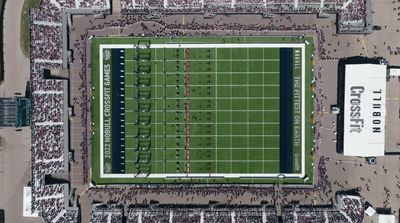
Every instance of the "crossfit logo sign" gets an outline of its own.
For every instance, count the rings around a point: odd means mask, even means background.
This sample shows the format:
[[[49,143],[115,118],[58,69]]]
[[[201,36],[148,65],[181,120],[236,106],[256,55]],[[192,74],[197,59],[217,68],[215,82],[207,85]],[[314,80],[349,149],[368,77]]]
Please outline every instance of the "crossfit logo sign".
[[[361,133],[363,130],[365,121],[363,115],[362,107],[361,104],[363,100],[371,101],[371,98],[363,98],[365,91],[365,86],[352,86],[350,89],[351,93],[350,94],[350,133]],[[371,102],[372,110],[372,114],[367,114],[368,117],[372,117],[372,121],[371,130],[372,133],[381,133],[382,129],[382,111],[381,113],[382,105],[382,89],[372,91],[372,104]]]
[[[350,88],[351,92],[350,97],[350,133],[357,132],[357,133],[361,133],[364,127],[364,120],[361,116],[361,99],[362,95],[364,92],[365,88],[362,86],[354,86]]]

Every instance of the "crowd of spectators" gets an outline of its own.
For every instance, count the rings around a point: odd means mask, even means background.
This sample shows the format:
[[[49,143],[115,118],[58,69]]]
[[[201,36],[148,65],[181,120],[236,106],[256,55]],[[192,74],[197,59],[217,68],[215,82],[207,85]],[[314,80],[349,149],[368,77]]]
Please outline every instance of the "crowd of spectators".
[[[354,28],[358,29],[361,27],[366,27],[368,20],[367,22],[366,15],[366,0],[354,0],[352,1],[343,3],[342,8],[341,6],[342,11],[340,14],[339,21],[340,21],[339,25],[339,29],[343,32],[347,32],[353,30]]]
[[[62,28],[61,17],[63,9],[84,9],[88,8],[93,9],[109,7],[109,0],[41,0],[39,7],[30,11],[30,39],[31,93],[30,95],[32,104],[31,115],[31,153],[32,177],[31,181],[32,193],[32,212],[36,212],[42,217],[45,222],[77,222],[79,214],[77,208],[70,207],[69,194],[69,186],[66,184],[46,184],[45,179],[46,175],[56,174],[68,171],[68,160],[67,147],[68,121],[65,114],[68,101],[66,101],[68,92],[67,84],[67,80],[45,79],[44,72],[62,68]]]
[[[338,195],[337,198],[337,202],[340,209],[340,211],[343,215],[347,216],[347,219],[351,219],[353,221],[351,222],[359,223],[363,222],[364,214],[364,207],[360,197],[359,196],[347,195]]]
[[[186,222],[200,223],[203,218],[203,222],[212,223],[229,223],[233,222],[240,223],[263,223],[265,218],[266,222],[277,222],[277,213],[274,208],[259,206],[199,206],[195,207],[167,205],[151,205],[153,206],[129,207],[127,215],[127,223],[136,223],[141,222],[145,223],[160,222],[171,222],[170,218],[173,223],[188,223]]]
[[[242,209],[237,209],[237,211],[235,211],[235,222],[238,223],[245,223],[249,222],[256,223],[263,223],[263,211],[262,209],[244,208]]]
[[[182,29],[189,30],[197,30],[202,31],[200,30],[217,31],[241,30],[256,31],[269,30],[274,31],[305,30],[313,30],[315,27],[312,25],[304,25],[306,24],[298,25],[287,26],[279,25],[277,26],[273,24],[253,24],[245,25],[234,23],[211,24],[208,24],[192,22],[184,25],[180,24],[168,24],[164,27],[173,30],[178,30]]]
[[[80,97],[72,97],[72,105],[77,107],[79,106],[81,113],[77,116],[80,120],[81,127],[87,131],[82,131],[82,140],[79,145],[81,149],[80,150],[82,162],[82,183],[87,184],[89,180],[88,178],[89,164],[88,155],[89,153],[88,148],[90,137],[87,136],[89,131],[88,126],[88,115],[89,117],[91,112],[89,104],[91,103],[90,93],[91,89],[88,86],[88,82],[86,70],[87,61],[86,60],[86,46],[85,41],[78,41],[74,43],[74,49],[78,56],[77,57],[80,64],[82,65],[78,75],[80,83],[78,87]],[[80,37],[81,40],[85,40],[88,39],[87,34],[82,34]]]
[[[33,103],[37,105],[39,104],[51,108],[51,109],[46,112],[42,112],[42,108],[38,106],[32,107],[31,111],[36,113],[38,115],[36,115],[32,117],[32,121],[41,125],[41,123],[48,122],[52,122],[56,123],[64,121],[63,120],[63,94],[58,94],[51,92],[52,93],[47,93],[47,91],[43,91],[43,93],[36,93],[36,91],[35,90],[32,102]]]
[[[366,0],[353,0],[349,1],[343,0],[298,0],[297,5],[295,0],[274,0],[272,1],[258,0],[175,0],[121,0],[121,8],[123,13],[146,12],[156,12],[167,13],[171,12],[186,13],[210,13],[214,14],[239,13],[299,13],[317,13],[321,12],[334,13],[338,13],[340,21],[339,30],[346,32],[358,32],[367,30],[367,17]],[[321,1],[324,3],[321,9]]]
[[[31,11],[31,69],[32,128],[32,194],[33,209],[40,212],[46,222],[75,222],[79,212],[66,209],[67,201],[65,194],[66,185],[45,185],[43,177],[47,174],[55,174],[67,170],[64,137],[67,132],[65,114],[65,95],[67,91],[65,81],[59,80],[45,80],[43,76],[43,70],[60,69],[62,62],[62,30],[61,17],[63,9],[92,9],[109,8],[109,0],[42,0],[40,7]],[[166,2],[158,0],[121,0],[122,10],[127,13],[140,9],[151,9],[152,13],[161,13],[179,10],[183,12],[238,13],[244,12],[248,13],[283,12],[294,10],[291,1],[276,0],[267,4],[259,0],[239,0],[234,4],[227,0],[192,0],[188,1],[178,0],[166,0]],[[162,28],[156,32],[147,34],[156,36],[162,34],[172,36],[186,35],[181,30],[192,30],[206,35],[211,30],[252,30],[256,31],[265,30],[317,30],[313,25],[294,25],[290,27],[258,24],[248,25],[241,25],[236,23],[226,24],[201,24],[194,21],[185,25],[179,24],[164,24],[160,21]],[[245,193],[253,193],[262,196],[271,193],[274,189],[245,187],[241,189],[226,187],[203,190],[194,188],[182,190],[181,195],[190,193],[202,196],[224,192],[234,197],[241,196]],[[343,1],[336,0],[329,4],[337,4],[345,8],[350,8],[354,10],[346,17],[347,21],[364,19],[365,8],[363,0],[354,0],[345,6]],[[128,203],[135,199],[135,195],[140,192],[134,190],[124,190],[109,188],[90,188],[91,193],[107,190],[110,196],[118,196],[121,202]],[[211,222],[231,222],[231,210],[210,211],[211,209],[203,210],[203,217]],[[236,222],[258,222],[260,210],[248,213],[240,210],[236,212]],[[176,213],[176,222],[185,222],[185,218],[195,222],[199,215],[198,210],[192,209]],[[151,219],[169,217],[170,211],[160,212],[142,211],[140,215],[142,222],[152,222]],[[101,29],[105,27],[116,26],[122,27],[128,24],[132,24],[143,20],[139,17],[137,18],[116,20],[102,26],[91,27],[91,29]],[[324,174],[323,157],[317,169],[322,172],[318,187],[324,191],[329,191],[329,183]],[[105,214],[107,211],[92,211],[92,221],[111,216],[112,222],[119,222],[118,214]],[[81,100],[87,102],[86,67],[84,66],[80,75],[83,83],[81,87],[84,92]],[[83,161],[87,164],[87,151],[86,134],[81,145]],[[147,188],[158,193],[177,193],[169,191],[169,187],[159,188]],[[343,215],[335,211],[327,216],[331,219],[342,219]],[[138,212],[132,211],[128,213],[128,218],[134,219],[139,218]],[[85,52],[77,57],[82,64],[86,64]],[[313,7],[302,7],[303,12],[315,12]],[[87,182],[87,175],[88,167],[85,167],[83,172],[84,182]],[[267,214],[267,219],[276,220],[276,214]],[[84,126],[88,116],[84,114],[81,118]],[[89,109],[86,103],[81,104],[85,111]],[[86,39],[87,35],[83,35],[81,39]],[[284,6],[285,2],[291,5]],[[85,47],[81,51],[86,52]],[[140,222],[134,220],[130,222]]]
[[[331,213],[340,213],[336,210],[332,210],[332,208],[323,208],[303,207],[299,208],[295,207],[284,208],[283,216],[284,222],[291,223],[299,223],[320,222],[327,222],[326,220]],[[346,221],[344,222],[348,222],[350,221]]]
[[[31,30],[34,30],[34,32],[31,32],[31,43],[34,44],[34,47],[31,47],[31,56],[37,60],[43,60],[43,61],[47,60],[51,63],[53,61],[61,59],[62,55],[61,54],[61,42],[62,38],[61,31],[61,27],[50,23],[45,23],[37,24],[33,23],[31,26]]]
[[[322,156],[321,156],[318,164],[318,168],[319,178],[316,186],[319,190],[323,191],[326,196],[328,196],[328,194],[332,192],[332,184],[328,177],[327,172],[327,164],[326,164],[329,159],[329,158]]]
[[[202,218],[204,222],[211,223],[229,223],[233,222],[240,223],[248,223],[277,222],[278,216],[275,208],[264,206],[220,206],[216,205],[191,207],[192,206],[160,205],[155,204],[148,206],[129,206],[126,216],[127,223],[136,223],[141,222],[145,223],[158,222],[170,222],[179,223],[187,222],[200,223]],[[328,222],[347,223],[361,223],[363,219],[363,208],[359,196],[337,195],[337,202],[332,206],[317,207],[309,206],[296,206],[284,207],[282,211],[282,216],[283,222],[290,223]],[[96,204],[96,208],[92,207],[91,222],[107,222],[111,219],[115,222],[122,222],[122,209],[121,205],[116,205]]]
[[[172,221],[178,223],[192,222],[193,223],[200,222],[201,218],[201,211],[200,209],[192,208],[187,208],[186,210],[174,211],[173,214]]]
[[[215,209],[204,210],[204,220],[205,222],[216,223],[228,223],[232,222],[232,220],[231,211],[228,209],[221,209],[223,210]]]
[[[202,2],[199,0],[184,0],[186,1],[178,0],[166,0],[167,7],[170,8],[176,8],[180,9],[185,8],[198,8],[202,7]]]
[[[49,80],[40,79],[35,82],[35,86],[31,86],[35,88],[31,89],[38,94],[48,92],[52,92],[56,94],[60,94],[63,93],[63,83],[56,80],[48,79]]]
[[[195,187],[191,187],[183,185],[179,187],[175,185],[161,185],[163,186],[140,187],[142,186],[133,187],[135,186],[119,187],[109,187],[105,188],[101,187],[91,187],[87,192],[89,196],[108,196],[111,200],[126,204],[132,203],[136,203],[137,196],[150,193],[160,195],[176,195],[181,197],[188,196],[199,197],[216,196],[220,194],[226,194],[227,197],[232,198],[237,198],[245,195],[253,195],[251,196],[262,198],[267,196],[274,195],[275,187],[264,187],[260,188],[248,186],[217,186],[210,187],[210,185],[204,185]]]
[[[364,211],[362,203],[360,197],[356,196],[344,195],[337,195],[336,200],[333,206],[329,207],[316,207],[306,206],[300,207],[296,206],[292,206],[284,208],[282,214],[283,222],[292,223],[328,222],[343,223],[362,223],[364,215]]]
[[[123,216],[123,206],[119,204],[105,204],[102,203],[98,204],[93,204],[92,206],[90,223],[113,223],[122,222]]]
[[[162,209],[159,209],[155,210],[145,211],[141,213],[141,222],[145,223],[158,222],[169,222],[170,217],[170,213],[168,210]],[[140,218],[139,221],[137,222],[140,222]]]

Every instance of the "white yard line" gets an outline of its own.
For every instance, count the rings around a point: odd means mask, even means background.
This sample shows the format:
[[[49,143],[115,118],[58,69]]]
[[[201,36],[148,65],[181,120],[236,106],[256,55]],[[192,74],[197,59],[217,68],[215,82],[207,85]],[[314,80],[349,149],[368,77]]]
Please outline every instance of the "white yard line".
[[[186,108],[188,108],[185,112],[184,119],[186,120],[185,129],[186,134],[185,135],[185,140],[184,144],[186,145],[185,156],[185,165],[184,163],[186,173],[190,172],[190,160],[191,162],[190,155],[190,149],[191,151],[190,142],[190,111],[191,113],[190,106],[190,75],[189,78],[189,89],[188,88],[187,81],[188,73],[190,70],[188,72],[187,68],[182,71],[186,72],[184,74],[184,79],[185,87],[184,92],[186,92],[182,95],[186,95],[182,98],[185,100],[184,103],[184,107],[189,106]],[[187,64],[187,60],[188,62],[186,47],[184,50],[183,48],[184,62],[184,68]],[[187,121],[187,116],[189,113],[189,127]],[[187,140],[189,139],[189,144],[189,148],[187,148],[188,141]],[[187,96],[187,90],[189,90],[189,94],[189,96]],[[188,133],[187,135],[189,129],[189,138],[188,138],[187,139]],[[190,48],[189,50],[189,60],[190,58]],[[191,65],[189,62],[189,70]],[[168,62],[168,59],[164,61]],[[176,131],[178,131],[178,128],[176,128]]]
[[[187,48],[295,48],[293,47],[303,48],[305,43],[248,43],[197,43],[193,44],[189,43],[168,43],[164,44],[151,44],[150,47],[151,49],[164,48],[168,49]],[[136,46],[135,44],[100,44],[100,48],[114,49],[115,48],[132,48]]]
[[[100,103],[99,101],[100,107],[100,156],[100,177],[102,177],[105,175],[104,172],[104,122],[104,108],[103,103],[104,101],[103,96],[104,92],[103,75],[103,71],[104,67],[103,66],[103,48],[100,44],[99,51],[99,69],[100,89],[99,93],[100,97]]]
[[[232,118],[232,99],[230,99],[230,130],[230,136],[231,134],[230,141],[230,147],[232,148]],[[230,96],[232,96],[232,65],[232,61],[230,61],[230,92]],[[231,161],[233,156],[232,154],[232,150],[231,148],[230,153],[230,159]],[[230,164],[230,173],[232,173],[232,161]],[[230,60],[232,57],[232,49],[230,49]]]
[[[231,84],[233,85],[228,84],[224,84],[212,85],[213,84],[207,85],[192,85],[191,83],[190,87],[209,87],[207,86],[215,87],[213,86],[222,87],[245,87],[248,85],[240,84]],[[253,86],[263,87],[265,86],[272,87],[278,87],[281,85],[277,84],[253,84],[250,86],[254,87]],[[135,85],[125,85],[125,88],[134,88],[137,86]],[[176,84],[167,84],[166,87],[171,87],[176,88]],[[162,87],[165,85],[153,85],[151,86],[158,87]],[[251,72],[248,73],[251,74]],[[220,73],[219,71],[218,73]]]
[[[301,121],[302,125],[301,129],[302,133],[302,137],[301,141],[302,151],[302,168],[301,173],[304,177],[305,173],[305,155],[306,157],[305,150],[305,115],[306,117],[305,108],[305,93],[306,89],[305,82],[306,81],[305,70],[306,65],[305,62],[305,47],[304,45],[301,47],[302,51],[302,73],[301,77],[302,83],[302,92],[301,90],[302,98],[301,97],[302,110]]]
[[[279,147],[252,147],[250,149],[257,149],[264,150],[262,149],[269,150],[279,150]],[[222,147],[217,148],[220,150],[229,150],[227,149],[234,150],[240,150],[247,149],[249,148],[240,148]],[[197,150],[207,150],[210,148],[206,147],[190,147]],[[128,150],[134,150],[138,148],[130,147],[125,148]],[[176,147],[171,147],[169,148],[165,148],[168,150],[176,150]],[[162,149],[162,147],[158,147],[160,148],[154,148],[157,149]]]
[[[233,125],[237,124],[240,125],[247,124],[247,122],[220,122],[219,125]],[[266,124],[271,125],[273,124],[278,125],[281,123],[277,122],[251,122],[251,125],[259,125]],[[199,125],[210,125],[215,123],[213,122],[194,122],[190,124]],[[185,123],[183,122],[169,122],[168,125],[172,125],[179,124],[183,125]],[[158,123],[151,123],[151,125],[162,125],[165,123],[161,122],[156,122]],[[131,122],[127,122],[126,125],[135,125],[135,123]]]
[[[215,87],[215,125],[215,164],[216,162],[215,172],[217,172],[218,168],[218,141],[217,137],[218,131],[217,132],[218,120],[218,114],[217,101],[218,90],[217,92],[218,87],[216,86]],[[218,84],[218,48],[215,48],[215,85],[219,85]]]
[[[218,160],[218,162],[223,162],[230,163],[228,162],[242,163],[246,163],[246,161],[244,160]],[[200,159],[198,160],[191,160],[191,162],[195,162],[199,163],[204,162],[214,162],[215,160],[211,159],[213,160],[204,159]],[[271,163],[275,162],[279,162],[279,160],[252,160],[252,162],[271,162]],[[176,163],[176,161],[174,160],[167,160],[168,163]],[[149,162],[153,163],[158,162],[164,162],[162,161],[156,161],[154,160]],[[134,162],[136,161],[132,160],[127,160],[127,162],[135,163]]]
[[[211,97],[191,97],[191,100],[197,100],[214,99],[218,100],[237,99],[271,99],[278,99],[281,97],[217,97],[219,98]],[[169,100],[183,99],[181,98],[183,97],[170,97],[166,99]],[[158,97],[154,98],[149,98],[151,99],[160,100],[165,98],[162,97]],[[135,99],[133,98],[127,98],[130,99]]]
[[[177,173],[170,173],[166,174],[151,174],[146,177],[150,179],[155,178],[172,178],[170,179],[178,178],[182,179],[184,178],[189,179],[194,177],[197,178],[211,178],[209,177],[216,178],[277,178],[282,175],[287,178],[301,178],[304,176],[301,174],[291,174],[269,173],[257,173],[247,174],[249,173],[243,174],[230,174],[222,173],[224,174],[204,173],[197,173],[199,174],[191,173],[187,174],[185,173],[181,174]],[[136,174],[103,174],[102,178],[137,178]]]
[[[262,145],[264,148],[265,139],[266,138],[262,137]],[[265,163],[263,163],[262,167],[262,172],[265,172]],[[264,125],[262,125],[262,133],[264,136],[265,132]],[[264,107],[262,107],[264,110],[265,106],[265,102],[266,101],[262,100],[262,106]],[[263,60],[265,57],[265,50],[263,47],[262,51],[263,49]],[[262,151],[262,155],[264,159],[265,158],[265,154],[263,149]],[[263,82],[262,82],[264,85],[265,81],[265,75],[261,75],[263,76]],[[263,86],[263,92],[262,96],[264,97],[265,93],[265,90]],[[266,121],[264,120],[264,111],[262,117],[262,122]],[[262,69],[264,72],[265,67],[263,61],[263,67],[262,65],[263,69]]]
[[[279,74],[279,71],[271,71],[261,72],[253,71],[248,73],[253,74]],[[236,74],[240,74],[244,72],[239,72],[231,71],[233,72],[223,71],[219,71],[218,74],[231,74],[229,73]],[[199,71],[194,71],[190,73],[192,74],[190,75],[195,74],[209,74],[209,72]],[[173,71],[175,72],[165,72],[168,74],[185,74],[185,72],[177,72]],[[135,74],[137,73],[131,72],[125,73],[127,74]],[[158,72],[154,74],[164,74],[164,72]]]
[[[279,137],[279,135],[260,135],[262,134],[256,135],[243,134],[239,135],[217,135],[219,134],[211,135],[192,135],[191,133],[190,137],[212,137],[216,136],[221,137],[252,137],[263,137],[261,136],[270,137]],[[176,135],[166,135],[166,137],[170,138],[172,137],[176,137]],[[155,138],[159,137],[165,137],[162,135],[160,136],[160,135]],[[130,136],[125,136],[128,137]],[[133,135],[132,137],[134,137]]]
[[[247,105],[247,111],[249,110],[249,72],[249,48],[246,49],[247,56],[246,61],[247,59],[246,66],[246,70],[247,90],[246,88],[247,94],[246,93],[247,99],[247,101],[246,99]],[[247,124],[246,131],[247,129],[247,135],[249,135],[249,112],[247,112]],[[245,150],[247,151],[247,174],[249,171],[249,149]],[[246,140],[247,146],[248,149],[249,147],[249,136]]]
[[[276,59],[268,59],[264,60],[258,59],[251,59],[251,61],[266,61],[277,62],[281,59],[278,58]],[[208,62],[211,60],[205,59],[190,59],[187,61],[192,62]],[[219,62],[229,62],[232,60],[224,59],[216,59],[218,58],[214,59]],[[232,59],[233,62],[241,62],[244,60],[242,59]],[[166,60],[166,62],[176,62],[176,59],[172,60]],[[161,62],[165,60],[163,60],[152,60],[155,62]],[[135,60],[125,60],[128,61],[137,61]]]
[[[279,112],[279,110],[218,110],[218,112]],[[189,110],[192,112],[213,112],[216,110]],[[165,112],[170,113],[174,113],[178,111],[178,112],[183,110],[179,110],[173,109],[175,110],[168,110]],[[163,112],[163,110],[152,110],[154,111],[150,111],[153,113]],[[126,110],[126,112],[134,112],[134,110]]]
[[[158,150],[159,149],[155,149],[156,153],[156,160],[158,160]],[[157,137],[158,135],[157,130],[158,128],[157,127],[153,129],[155,129],[155,136]],[[158,140],[155,140],[155,144],[156,148],[158,148]],[[157,76],[159,75],[155,74],[154,77],[155,75],[155,83],[157,83]],[[157,87],[155,87],[155,95],[157,98]],[[157,59],[157,50],[155,50],[155,59]],[[155,110],[157,110],[157,101],[155,101]],[[155,115],[155,121],[157,124],[157,116],[159,115]],[[157,64],[155,67],[155,73],[157,73]],[[156,170],[157,168],[157,163],[156,165]]]
[[[163,125],[162,135],[165,134],[166,134],[166,127],[165,129],[166,121],[166,115],[165,117],[163,112],[162,117],[163,117],[162,121]],[[163,72],[162,74],[162,82],[163,84],[166,83],[166,77],[164,73]],[[162,100],[163,108],[163,109],[166,108],[166,100]],[[163,59],[166,55],[165,56],[166,51],[162,50],[162,57]],[[166,160],[167,155],[165,151],[163,155],[164,160]],[[162,143],[165,148],[166,146],[166,140],[165,142],[163,138]],[[163,87],[162,91],[162,95],[165,96],[165,90]],[[166,172],[167,166],[166,168],[166,164],[164,165],[163,166],[164,172]],[[164,72],[165,71],[164,67],[164,63],[163,62],[162,71]]]

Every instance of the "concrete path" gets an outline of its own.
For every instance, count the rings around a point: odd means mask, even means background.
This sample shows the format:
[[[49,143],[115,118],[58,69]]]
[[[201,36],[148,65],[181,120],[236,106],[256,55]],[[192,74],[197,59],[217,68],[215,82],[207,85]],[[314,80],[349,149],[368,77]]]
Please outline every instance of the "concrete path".
[[[121,12],[121,0],[113,0],[112,3],[112,12],[115,16],[115,14],[120,14]]]
[[[11,1],[7,1],[5,9],[4,22],[4,48],[5,70],[5,78],[4,82],[0,86],[0,90],[1,96],[12,96],[15,92],[19,92],[23,93],[25,91],[26,83],[29,77],[29,59],[25,57],[20,47],[20,24],[21,20],[20,15],[24,0],[13,0]]]
[[[0,135],[5,138],[5,143],[0,148],[0,209],[5,209],[5,218],[6,222],[40,222],[38,218],[22,218],[22,205],[23,187],[27,184],[30,179],[30,152],[29,148],[30,136],[30,128],[25,128],[20,132],[16,132],[14,128],[0,129]],[[9,96],[13,96],[16,91],[24,94],[27,81],[29,78],[29,59],[24,56],[20,47],[20,15],[24,0],[8,0],[5,7],[4,24],[4,48],[5,70],[5,80],[0,86],[0,97]]]

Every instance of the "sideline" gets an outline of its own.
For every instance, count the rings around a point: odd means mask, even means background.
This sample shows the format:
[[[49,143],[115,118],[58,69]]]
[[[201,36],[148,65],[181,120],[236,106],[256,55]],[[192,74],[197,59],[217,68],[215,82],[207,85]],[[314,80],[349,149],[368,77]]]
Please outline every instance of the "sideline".
[[[165,49],[167,48],[171,49],[182,48],[291,48],[296,47],[301,48],[301,62],[302,66],[301,73],[302,78],[301,85],[302,89],[301,96],[302,113],[301,122],[301,132],[302,130],[301,139],[302,143],[301,148],[301,173],[297,174],[262,173],[258,174],[241,173],[239,174],[216,174],[212,173],[188,174],[176,174],[172,173],[164,174],[156,174],[154,173],[147,176],[149,178],[186,178],[188,179],[194,177],[209,178],[213,177],[220,178],[247,178],[254,177],[252,178],[267,177],[278,177],[283,175],[288,178],[293,177],[303,178],[306,173],[305,166],[305,103],[305,54],[306,48],[305,43],[288,43],[284,44],[280,43],[204,43],[167,43],[165,44],[151,44],[149,48],[156,49]],[[103,75],[103,50],[107,49],[124,48],[131,49],[136,46],[133,44],[99,44],[99,63],[100,89],[99,93],[100,97],[99,103],[100,107],[100,178],[137,178],[136,174],[104,174],[104,122],[103,117],[104,113],[103,108],[103,94],[104,90]]]

